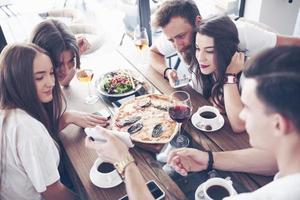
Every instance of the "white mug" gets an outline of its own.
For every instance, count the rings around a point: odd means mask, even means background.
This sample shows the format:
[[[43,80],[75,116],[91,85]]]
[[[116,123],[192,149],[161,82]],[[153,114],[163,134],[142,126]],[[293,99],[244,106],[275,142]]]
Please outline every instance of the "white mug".
[[[226,196],[231,196],[237,194],[235,190],[232,185],[232,181],[231,180],[215,177],[216,178],[211,178],[207,180],[207,181],[200,185],[196,191],[195,196],[195,200],[213,200],[213,198],[208,194],[207,190],[213,186],[220,186],[224,188],[222,189],[228,190],[225,192],[229,194]]]
[[[119,185],[121,182],[122,184],[122,179],[118,173],[116,169],[107,173],[103,173],[98,171],[98,166],[104,162],[99,158],[94,162],[94,164],[91,169],[90,174],[90,178],[93,184],[94,184],[99,187],[104,188],[110,188]]]
[[[199,107],[197,111],[197,117],[199,122],[204,125],[204,126],[209,125],[212,127],[215,125],[219,123],[219,122],[222,117],[218,109],[212,106],[201,106],[203,107]],[[205,116],[202,114],[207,112],[213,114],[210,116]]]

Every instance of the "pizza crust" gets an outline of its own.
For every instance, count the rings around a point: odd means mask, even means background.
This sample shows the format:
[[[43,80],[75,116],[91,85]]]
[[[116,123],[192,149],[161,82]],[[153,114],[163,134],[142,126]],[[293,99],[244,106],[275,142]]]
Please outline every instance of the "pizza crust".
[[[128,128],[133,124],[122,126],[125,120],[131,119],[133,117],[141,117],[141,119],[134,123],[142,123],[143,125],[142,129],[137,132],[130,135],[132,140],[138,142],[144,143],[159,144],[164,144],[170,142],[177,132],[178,128],[176,122],[169,117],[168,108],[171,104],[169,97],[163,95],[157,94],[147,94],[149,95],[140,96],[126,102],[120,107],[114,116],[113,121],[112,128],[119,131],[128,132]],[[153,129],[157,124],[161,124],[162,128],[162,133],[157,137],[153,137],[152,134]],[[149,105],[149,101],[151,102]]]

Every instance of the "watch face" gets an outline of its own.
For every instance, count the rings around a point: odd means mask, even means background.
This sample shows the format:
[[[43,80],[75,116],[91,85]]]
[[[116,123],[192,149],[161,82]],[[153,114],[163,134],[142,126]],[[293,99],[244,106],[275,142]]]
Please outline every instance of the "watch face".
[[[224,78],[224,83],[227,84],[233,84],[237,83],[237,79],[236,76],[232,75],[226,75]]]

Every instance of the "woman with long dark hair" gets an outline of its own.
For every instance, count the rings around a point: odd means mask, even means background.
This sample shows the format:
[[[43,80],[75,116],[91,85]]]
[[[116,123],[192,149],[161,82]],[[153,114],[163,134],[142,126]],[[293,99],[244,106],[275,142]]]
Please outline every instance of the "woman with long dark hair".
[[[70,82],[73,78],[76,72],[76,69],[80,69],[80,57],[81,49],[77,43],[76,39],[70,28],[63,23],[57,20],[50,19],[42,22],[36,26],[32,33],[31,37],[29,41],[33,43],[46,50],[53,62],[54,68],[57,73],[57,78],[61,86],[68,86]],[[98,125],[105,126],[108,124],[107,119],[101,116],[93,114],[72,110],[68,110],[63,114],[63,119],[61,125],[62,129],[67,123],[73,123],[79,126],[84,127],[90,127]]]
[[[226,111],[227,114],[232,127],[235,132],[240,132],[245,130],[244,123],[239,119],[238,114],[242,108],[239,90],[239,82],[244,62],[244,54],[239,51],[238,47],[239,41],[237,28],[231,19],[227,16],[215,16],[201,22],[201,23],[196,29],[194,42],[195,56],[192,62],[190,69],[194,74],[198,83],[202,90],[203,96],[210,99],[212,103],[222,111]]]
[[[59,126],[61,122],[61,117],[65,110],[64,106],[65,104],[52,62],[46,51],[35,45],[31,44],[29,45],[14,45],[6,46],[1,54],[0,61],[0,105],[1,109],[0,114],[0,151],[1,160],[0,171],[0,199],[63,199],[75,199],[75,195],[60,182],[60,176],[58,171],[59,157],[59,151],[57,143],[58,138]]]

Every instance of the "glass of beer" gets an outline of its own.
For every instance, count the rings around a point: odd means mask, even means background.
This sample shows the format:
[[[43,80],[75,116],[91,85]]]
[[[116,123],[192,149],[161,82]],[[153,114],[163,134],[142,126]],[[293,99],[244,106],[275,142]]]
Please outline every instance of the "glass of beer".
[[[97,102],[99,98],[99,96],[92,94],[91,87],[91,82],[93,78],[94,75],[93,70],[89,69],[81,69],[76,73],[78,81],[82,83],[87,83],[88,85],[88,95],[85,99],[85,103],[89,104],[93,104]]]
[[[148,48],[149,42],[149,41],[146,28],[144,27],[137,26],[134,31],[134,43],[137,48],[142,51],[146,50]]]

